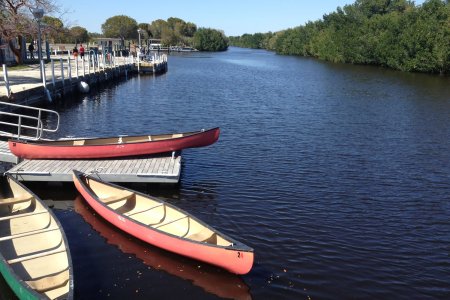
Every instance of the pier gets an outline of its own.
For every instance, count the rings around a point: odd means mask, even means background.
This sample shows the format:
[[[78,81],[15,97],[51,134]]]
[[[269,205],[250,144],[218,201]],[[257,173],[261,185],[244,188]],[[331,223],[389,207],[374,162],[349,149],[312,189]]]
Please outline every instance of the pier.
[[[159,74],[167,71],[167,55],[154,55],[150,61],[141,61],[133,56],[123,57],[116,57],[112,54],[108,55],[94,54],[88,52],[83,59],[55,53],[49,62],[26,66],[22,69],[9,71],[5,64],[2,69],[3,87],[0,85],[0,125],[5,126],[12,126],[18,129],[11,132],[0,131],[0,135],[4,138],[14,138],[42,139],[45,132],[56,132],[60,121],[58,112],[31,106],[62,99],[66,95],[85,92],[80,85],[81,81],[87,83],[89,87],[118,78],[125,78],[140,73]],[[0,141],[0,161],[15,165],[4,173],[12,175],[22,181],[56,181],[61,182],[72,181],[72,170],[74,169],[87,173],[95,174],[104,180],[114,182],[167,183],[178,183],[180,176],[182,159],[179,153],[165,154],[148,157],[92,160],[21,160],[10,152],[7,141]],[[54,114],[57,119],[55,128],[47,128],[43,125],[42,118],[44,113]],[[25,137],[20,134],[23,129],[31,130],[36,133],[36,137]],[[34,121],[34,125],[24,125],[22,120]]]
[[[158,74],[166,72],[168,67],[166,55],[155,55],[150,62],[141,61],[137,58],[132,56],[124,57],[117,57],[112,54],[89,54],[89,51],[84,58],[74,58],[69,55],[52,55],[51,59],[46,64],[43,59],[40,64],[25,65],[20,69],[15,69],[9,70],[6,65],[2,65],[2,78],[0,88],[0,101],[5,101],[29,105],[35,105],[60,99],[67,95],[74,93],[85,92],[80,86],[80,82],[86,82],[91,88],[99,83],[111,81],[120,78],[127,78],[137,73]]]

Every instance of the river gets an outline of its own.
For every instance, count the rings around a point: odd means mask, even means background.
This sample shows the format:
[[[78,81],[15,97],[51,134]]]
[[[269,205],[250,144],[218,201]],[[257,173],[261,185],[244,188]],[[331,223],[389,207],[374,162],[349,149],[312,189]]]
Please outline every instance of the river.
[[[212,226],[254,248],[255,263],[251,273],[238,277],[216,268],[168,253],[136,241],[95,217],[70,184],[54,185],[63,199],[76,200],[70,209],[54,209],[66,230],[73,257],[77,299],[211,299],[224,298],[247,299],[412,299],[450,298],[450,79],[446,77],[403,73],[376,67],[333,64],[312,59],[277,55],[268,51],[231,48],[226,52],[170,55],[168,72],[160,76],[137,76],[57,106],[62,122],[59,136],[106,136],[189,131],[219,126],[221,130],[220,140],[211,147],[183,151],[182,175],[179,185],[157,185],[135,186],[140,190],[160,197],[190,212]]]

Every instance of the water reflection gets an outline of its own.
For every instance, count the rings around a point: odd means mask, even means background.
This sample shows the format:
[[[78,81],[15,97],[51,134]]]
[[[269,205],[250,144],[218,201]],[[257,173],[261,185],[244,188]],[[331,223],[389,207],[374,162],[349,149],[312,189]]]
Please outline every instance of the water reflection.
[[[151,246],[140,241],[118,230],[92,211],[82,197],[78,196],[74,201],[75,211],[82,216],[85,221],[90,224],[95,231],[99,232],[102,237],[104,237],[109,244],[117,246],[122,252],[134,255],[141,260],[147,265],[155,269],[164,271],[170,274],[192,282],[193,284],[202,288],[206,291],[220,297],[234,299],[251,299],[248,286],[240,277],[208,265],[182,257],[173,254]]]
[[[14,300],[18,299],[11,290],[6,282],[0,274],[0,300]]]

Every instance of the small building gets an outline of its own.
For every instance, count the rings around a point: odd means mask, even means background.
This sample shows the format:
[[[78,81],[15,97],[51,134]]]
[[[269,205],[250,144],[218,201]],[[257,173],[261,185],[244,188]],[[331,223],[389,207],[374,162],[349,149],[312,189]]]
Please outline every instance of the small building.
[[[11,49],[10,48],[8,42],[3,40],[0,37],[0,65],[5,64],[9,65],[10,64],[15,64],[16,60],[15,61],[15,56]],[[13,42],[15,46],[16,48],[17,46],[17,42],[15,39]]]
[[[103,51],[107,50],[107,52],[112,53],[122,52],[127,50],[127,48],[123,39],[119,38],[94,38],[95,42],[98,46],[97,46],[99,51]],[[92,43],[88,46],[93,47]]]

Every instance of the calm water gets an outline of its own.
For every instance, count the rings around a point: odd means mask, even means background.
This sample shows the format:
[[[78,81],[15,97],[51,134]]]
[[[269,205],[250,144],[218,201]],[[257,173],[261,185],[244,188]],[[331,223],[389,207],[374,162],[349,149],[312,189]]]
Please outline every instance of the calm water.
[[[94,136],[188,131],[218,126],[222,129],[219,142],[209,148],[184,150],[181,182],[174,186],[139,186],[135,188],[161,197],[197,216],[209,224],[253,247],[256,254],[255,266],[248,275],[238,277],[209,266],[147,246],[119,232],[94,216],[70,185],[57,186],[65,199],[74,200],[74,209],[56,211],[64,226],[69,239],[75,267],[77,299],[145,299],[160,298],[215,299],[219,298],[254,299],[311,299],[386,298],[405,299],[450,298],[450,78],[416,74],[406,74],[370,67],[329,64],[310,59],[280,56],[264,51],[232,48],[224,53],[169,56],[169,73],[157,77],[141,76],[107,87],[96,93],[58,107],[62,120],[60,135]]]

